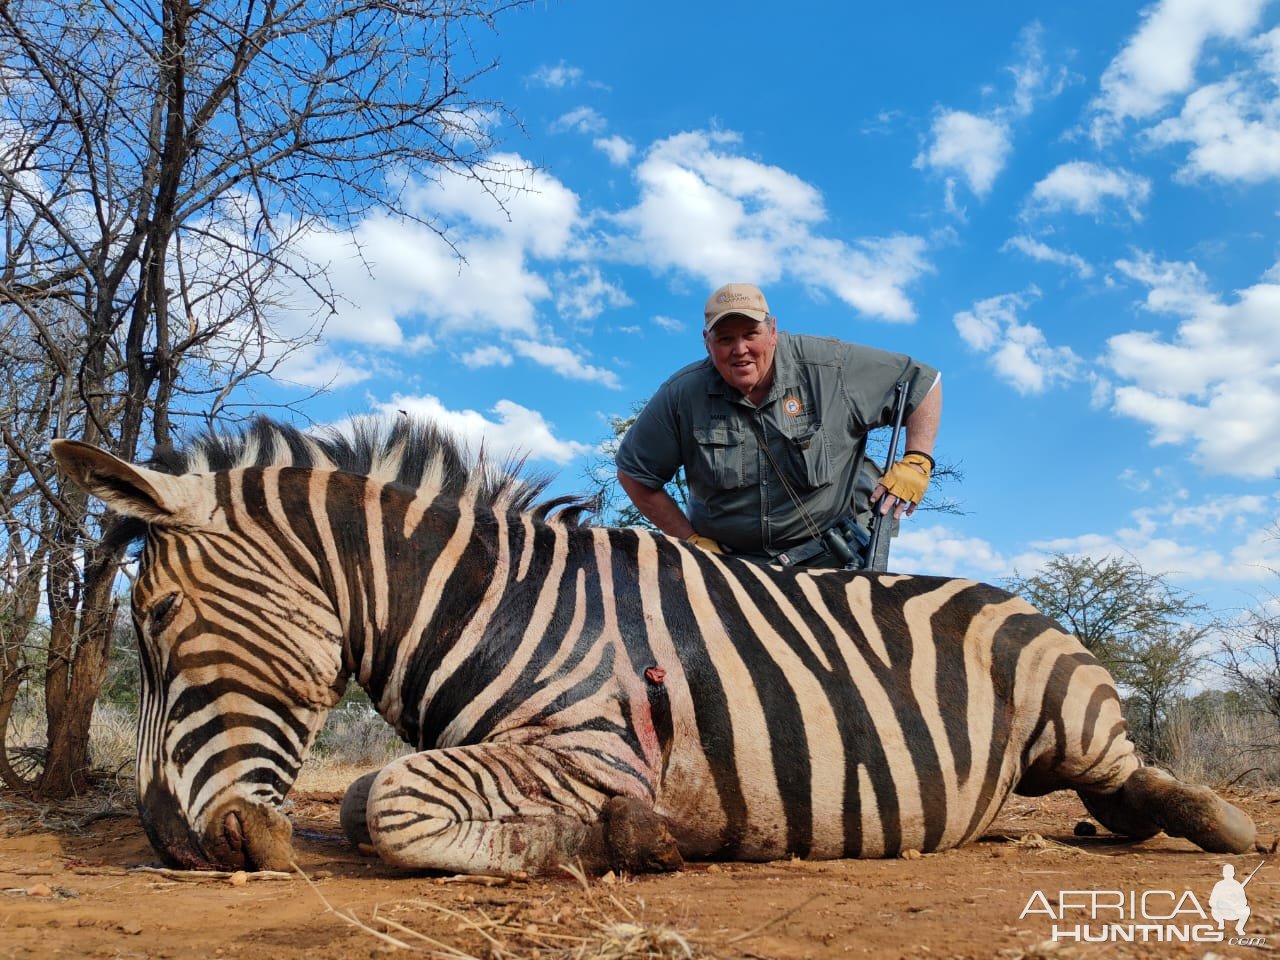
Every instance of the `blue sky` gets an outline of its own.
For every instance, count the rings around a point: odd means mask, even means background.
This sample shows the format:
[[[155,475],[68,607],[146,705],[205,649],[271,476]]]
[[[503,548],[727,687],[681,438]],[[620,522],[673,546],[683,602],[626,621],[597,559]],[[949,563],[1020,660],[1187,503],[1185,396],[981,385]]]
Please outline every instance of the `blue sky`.
[[[1032,571],[1048,551],[1125,552],[1219,607],[1245,604],[1273,587],[1280,562],[1280,242],[1280,4],[1251,0],[1163,0],[1154,4],[867,4],[803,2],[790,5],[553,0],[499,19],[497,34],[477,41],[502,59],[482,90],[505,101],[524,125],[504,134],[502,161],[537,172],[512,174],[503,209],[465,181],[401,171],[416,209],[439,219],[466,262],[423,227],[372,216],[356,229],[367,267],[342,235],[313,234],[307,253],[326,264],[345,305],[327,324],[324,341],[289,365],[298,382],[334,384],[305,408],[318,421],[377,410],[421,409],[499,450],[522,447],[567,490],[584,488],[583,470],[614,414],[625,414],[678,367],[701,356],[700,305],[724,281],[758,282],[785,330],[830,335],[910,353],[943,370],[946,402],[938,455],[963,467],[962,516],[917,513],[893,548],[894,568],[991,580]]]

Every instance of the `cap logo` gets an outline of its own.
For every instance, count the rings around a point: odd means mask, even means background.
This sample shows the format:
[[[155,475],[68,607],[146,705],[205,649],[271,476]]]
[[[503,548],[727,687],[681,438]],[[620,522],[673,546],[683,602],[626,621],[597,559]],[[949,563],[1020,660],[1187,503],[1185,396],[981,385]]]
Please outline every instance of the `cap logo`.
[[[735,292],[723,292],[716,297],[716,303],[723,303],[749,302],[754,299],[748,294]]]

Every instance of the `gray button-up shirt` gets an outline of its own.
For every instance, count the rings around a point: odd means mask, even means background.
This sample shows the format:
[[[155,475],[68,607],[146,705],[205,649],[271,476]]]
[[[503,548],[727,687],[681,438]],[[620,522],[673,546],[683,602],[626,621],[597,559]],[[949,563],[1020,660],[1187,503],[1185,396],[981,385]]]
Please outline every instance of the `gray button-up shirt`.
[[[907,356],[832,339],[779,332],[774,361],[774,380],[767,396],[758,407],[722,379],[709,358],[686,366],[660,386],[622,440],[615,459],[619,470],[654,490],[666,484],[683,464],[690,496],[688,515],[695,530],[743,554],[772,557],[814,537],[810,524],[821,532],[849,513],[869,430],[891,423],[896,382],[915,376],[906,409],[908,417],[933,386],[938,371]]]

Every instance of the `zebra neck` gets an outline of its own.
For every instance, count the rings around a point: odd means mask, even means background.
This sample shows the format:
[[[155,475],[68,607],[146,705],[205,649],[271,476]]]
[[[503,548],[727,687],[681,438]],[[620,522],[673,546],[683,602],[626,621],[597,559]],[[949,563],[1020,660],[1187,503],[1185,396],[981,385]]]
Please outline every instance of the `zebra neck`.
[[[491,510],[478,510],[465,502],[437,501],[395,488],[385,488],[379,496],[366,497],[358,516],[336,519],[348,548],[337,553],[346,595],[337,598],[345,628],[344,665],[367,692],[381,714],[412,744],[422,742],[421,718],[429,703],[430,689],[439,669],[475,618],[498,567],[496,563],[498,525]]]

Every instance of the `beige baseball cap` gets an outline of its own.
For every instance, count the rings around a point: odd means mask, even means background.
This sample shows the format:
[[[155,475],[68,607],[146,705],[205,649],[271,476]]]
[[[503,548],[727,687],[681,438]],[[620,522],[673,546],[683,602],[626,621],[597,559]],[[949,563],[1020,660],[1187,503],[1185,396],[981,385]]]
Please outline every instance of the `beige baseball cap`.
[[[763,294],[756,285],[743,283],[731,283],[718,288],[707,301],[704,308],[704,333],[712,329],[722,318],[732,315],[741,315],[760,322],[764,321],[769,315],[769,309]]]

